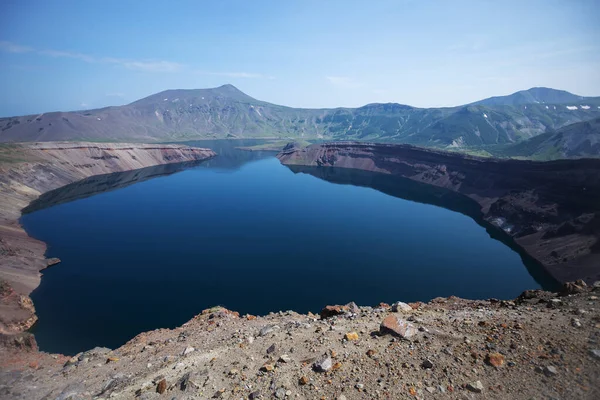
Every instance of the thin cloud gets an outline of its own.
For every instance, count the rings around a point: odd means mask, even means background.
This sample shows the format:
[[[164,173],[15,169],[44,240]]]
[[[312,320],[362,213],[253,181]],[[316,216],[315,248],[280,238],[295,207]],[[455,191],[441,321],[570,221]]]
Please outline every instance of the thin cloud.
[[[185,70],[190,71],[184,64],[171,61],[161,60],[135,60],[110,57],[95,57],[88,54],[60,50],[50,49],[41,50],[26,46],[22,46],[8,41],[0,41],[0,51],[15,53],[21,53],[32,52],[39,55],[57,58],[63,58],[74,59],[93,64],[110,64],[122,66],[127,69],[144,72],[163,73],[169,73],[180,72]],[[191,70],[191,72],[208,75],[220,76],[232,78],[249,79],[267,79],[271,80],[276,79],[274,76],[250,72],[218,72],[195,70]]]
[[[35,50],[30,47],[18,45],[7,41],[0,41],[0,49],[7,52],[14,53],[24,53],[33,51]]]
[[[21,53],[32,52],[39,55],[57,58],[64,58],[80,60],[87,63],[112,64],[119,65],[128,69],[146,72],[177,72],[183,69],[184,65],[179,63],[169,61],[157,60],[132,60],[109,57],[97,58],[87,54],[51,49],[45,49],[41,50],[26,46],[22,46],[8,41],[0,41],[0,50],[12,53]]]
[[[97,62],[94,58],[88,55],[83,54],[64,51],[50,50],[40,50],[35,52],[41,55],[44,55],[56,58],[65,58],[78,59],[85,62],[92,63]]]

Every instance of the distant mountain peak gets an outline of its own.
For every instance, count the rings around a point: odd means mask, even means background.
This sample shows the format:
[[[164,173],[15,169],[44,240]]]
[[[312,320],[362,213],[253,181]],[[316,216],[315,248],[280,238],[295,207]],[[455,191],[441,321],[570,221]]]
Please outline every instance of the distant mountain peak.
[[[131,103],[131,105],[154,104],[159,103],[160,105],[164,101],[184,101],[187,99],[195,99],[209,100],[217,98],[227,98],[236,101],[258,103],[259,101],[249,96],[231,84],[225,84],[214,88],[198,89],[170,89],[154,94]]]
[[[567,91],[544,87],[533,87],[529,89],[518,91],[509,95],[492,97],[472,103],[473,105],[496,106],[510,106],[530,104],[560,104],[575,103],[585,98],[584,97],[573,94]]]

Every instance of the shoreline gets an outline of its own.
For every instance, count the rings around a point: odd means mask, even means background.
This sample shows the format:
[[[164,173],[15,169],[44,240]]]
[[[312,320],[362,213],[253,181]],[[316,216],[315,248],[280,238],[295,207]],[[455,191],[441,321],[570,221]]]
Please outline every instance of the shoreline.
[[[338,142],[312,145],[305,148],[288,147],[278,154],[281,163],[291,168],[326,179],[329,170],[334,177],[333,169],[361,170],[399,177],[452,192],[474,201],[479,205],[482,220],[511,238],[515,246],[534,260],[559,284],[584,278],[588,284],[600,279],[600,252],[596,249],[600,242],[600,160],[591,159],[550,161],[544,162],[491,159],[402,145],[350,142]],[[571,210],[578,212],[575,218],[570,217]]]
[[[11,145],[11,156],[16,158],[0,163],[0,199],[2,203],[0,213],[0,334],[11,334],[28,330],[36,321],[35,307],[28,295],[39,285],[41,276],[40,271],[48,267],[51,260],[45,257],[47,247],[45,243],[29,236],[19,222],[22,212],[43,194],[88,177],[116,172],[133,171],[147,167],[206,160],[216,155],[212,150],[178,145],[111,143],[50,142]]]

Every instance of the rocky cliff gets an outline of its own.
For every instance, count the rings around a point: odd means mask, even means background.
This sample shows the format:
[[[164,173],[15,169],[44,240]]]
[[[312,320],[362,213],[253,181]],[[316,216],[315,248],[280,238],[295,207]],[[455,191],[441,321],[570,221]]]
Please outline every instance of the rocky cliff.
[[[175,145],[64,143],[53,142],[9,145],[0,148],[0,333],[20,331],[29,328],[36,320],[34,307],[28,295],[40,282],[40,270],[59,260],[47,260],[44,256],[46,249],[45,244],[28,236],[18,222],[22,209],[42,194],[87,177],[137,169],[164,164],[191,162],[207,159],[215,155],[212,150]],[[144,179],[144,173],[132,175],[131,180]]]
[[[415,148],[411,146],[348,142],[337,142],[300,148],[289,146],[277,155],[281,162],[289,166],[305,166],[319,168],[340,168],[370,171],[399,176],[459,193],[477,202],[481,210],[481,218],[486,222],[504,231],[523,249],[543,266],[557,281],[564,282],[580,278],[590,282],[597,280],[600,276],[600,160],[588,159],[545,162],[487,159],[452,153]]]

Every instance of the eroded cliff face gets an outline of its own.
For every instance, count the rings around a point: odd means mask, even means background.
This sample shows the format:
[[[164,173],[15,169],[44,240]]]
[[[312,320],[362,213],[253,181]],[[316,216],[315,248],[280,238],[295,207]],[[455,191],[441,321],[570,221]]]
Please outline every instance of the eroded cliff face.
[[[45,259],[46,245],[42,242],[29,237],[18,222],[22,209],[42,194],[88,177],[137,169],[164,164],[200,161],[216,155],[212,150],[178,145],[111,144],[79,143],[33,143],[14,145],[2,149],[3,157],[0,163],[0,285],[0,333],[9,333],[27,329],[36,322],[35,310],[28,296],[40,283],[40,271],[54,261]],[[133,175],[132,179],[142,179],[144,175]]]
[[[347,142],[340,142],[309,146],[302,149],[291,146],[278,154],[279,161],[288,166],[306,166],[320,168],[341,168],[363,170],[395,175],[460,193],[476,201],[480,206],[483,219],[510,235],[516,243],[543,266],[558,281],[563,282],[581,279],[591,282],[600,279],[600,160],[587,159],[540,162],[488,159],[417,148],[410,146]]]

